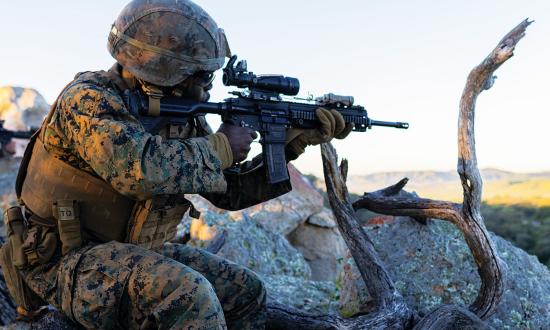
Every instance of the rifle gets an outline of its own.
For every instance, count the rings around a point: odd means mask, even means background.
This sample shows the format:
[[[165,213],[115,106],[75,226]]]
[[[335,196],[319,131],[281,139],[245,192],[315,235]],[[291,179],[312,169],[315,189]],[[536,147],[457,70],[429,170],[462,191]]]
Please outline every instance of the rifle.
[[[5,152],[4,148],[13,138],[26,139],[30,139],[33,134],[37,131],[37,128],[31,128],[27,131],[13,131],[5,129],[3,126],[5,122],[4,120],[0,120],[0,157],[5,157]]]
[[[235,86],[247,90],[229,92],[236,96],[218,103],[206,102],[199,103],[173,96],[164,96],[153,93],[146,94],[138,90],[126,91],[124,98],[130,112],[140,120],[148,132],[156,132],[170,124],[175,125],[187,123],[190,117],[201,116],[208,114],[217,114],[221,116],[222,121],[250,128],[260,133],[264,165],[266,165],[269,183],[278,183],[289,179],[286,165],[285,152],[286,131],[289,127],[309,129],[319,127],[319,123],[315,114],[317,108],[335,109],[341,113],[346,123],[354,123],[354,131],[363,132],[375,126],[383,126],[405,129],[409,127],[408,123],[379,121],[370,119],[364,107],[353,104],[354,100],[352,96],[341,96],[330,93],[318,98],[300,99],[307,102],[295,102],[283,99],[281,95],[295,96],[299,92],[300,84],[298,79],[279,75],[256,75],[252,72],[248,72],[246,61],[241,61],[235,66],[237,55],[231,57],[223,71],[223,83],[227,86]],[[150,103],[156,105],[150,107]]]

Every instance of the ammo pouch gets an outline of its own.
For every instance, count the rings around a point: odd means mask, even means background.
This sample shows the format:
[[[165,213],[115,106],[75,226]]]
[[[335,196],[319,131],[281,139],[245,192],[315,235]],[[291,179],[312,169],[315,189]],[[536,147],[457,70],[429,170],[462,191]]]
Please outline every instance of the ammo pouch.
[[[8,240],[6,244],[10,246],[11,264],[14,268],[21,269],[44,264],[51,260],[57,249],[58,241],[55,226],[46,226],[39,221],[40,219],[33,215],[29,218],[30,224],[25,219],[21,207],[16,206],[8,209],[4,215],[4,220],[7,231]]]
[[[147,249],[158,249],[162,247],[165,242],[169,241],[175,237],[177,233],[177,227],[184,215],[191,205],[183,196],[168,195],[156,196],[154,199],[137,202],[133,210],[133,213],[128,224],[128,236],[125,241]]]
[[[55,231],[55,227],[47,227],[38,225],[34,225],[28,228],[26,237],[23,243],[22,248],[27,260],[27,265],[32,268],[33,267],[44,264],[51,260],[57,250],[58,242],[57,236]]]
[[[37,233],[35,229],[31,235],[44,240],[41,242],[36,242],[29,238],[29,231],[20,207],[11,207],[4,214],[4,221],[6,226],[8,237],[8,241],[0,248],[0,261],[6,285],[17,306],[23,307],[27,311],[33,310],[43,304],[42,300],[27,286],[18,270],[33,264],[37,264],[42,261],[47,262],[56,250],[57,240],[54,233],[49,234],[46,232]],[[51,253],[47,252],[51,248]]]
[[[52,211],[57,221],[57,226],[59,233],[59,238],[62,244],[62,256],[74,249],[81,248],[83,241],[81,231],[80,216],[78,202],[73,200],[58,200],[53,205]]]

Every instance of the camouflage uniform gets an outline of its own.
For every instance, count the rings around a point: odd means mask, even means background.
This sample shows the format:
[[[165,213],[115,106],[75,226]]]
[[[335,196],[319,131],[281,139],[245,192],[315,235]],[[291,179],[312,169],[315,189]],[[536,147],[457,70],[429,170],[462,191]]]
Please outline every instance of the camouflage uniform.
[[[260,280],[252,271],[206,252],[183,245],[167,243],[155,252],[133,245],[114,241],[109,243],[93,242],[62,257],[58,255],[49,263],[23,272],[26,283],[43,299],[64,312],[75,321],[87,328],[138,328],[146,320],[160,328],[215,329],[260,329],[265,325],[265,290]],[[199,193],[218,206],[227,209],[240,209],[286,193],[291,189],[289,182],[271,185],[266,182],[265,171],[261,165],[242,175],[224,173],[216,153],[203,135],[208,134],[208,128],[200,128],[190,122],[186,139],[168,139],[146,132],[138,120],[128,112],[122,98],[124,86],[112,79],[120,75],[120,67],[116,66],[109,72],[88,72],[80,74],[62,92],[52,117],[45,127],[44,144],[49,153],[69,164],[101,178],[110,183],[118,192],[137,200],[160,196]]]

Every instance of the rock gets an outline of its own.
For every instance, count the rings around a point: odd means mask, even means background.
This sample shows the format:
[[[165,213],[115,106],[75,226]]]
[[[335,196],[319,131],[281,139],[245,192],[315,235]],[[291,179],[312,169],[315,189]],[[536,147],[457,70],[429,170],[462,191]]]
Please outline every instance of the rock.
[[[50,107],[42,95],[33,89],[17,87],[6,86],[0,88],[0,119],[5,120],[4,128],[11,130],[26,130],[32,127],[39,127],[42,121],[49,111]]]
[[[307,223],[313,225],[324,228],[335,228],[337,227],[332,210],[328,208],[324,208],[321,212],[311,215],[307,220]]]
[[[15,130],[24,131],[33,128],[38,128],[49,111],[50,106],[48,105],[43,96],[33,89],[17,87],[6,86],[0,88],[0,120],[4,120],[4,128],[10,130]],[[25,148],[27,144],[27,140],[23,139],[13,139],[15,156],[22,156]]]
[[[287,276],[273,276],[261,275],[262,279],[265,283],[268,296],[268,301],[273,301],[287,306],[291,306],[295,308],[315,314],[320,315],[328,314],[330,312],[336,312],[337,308],[336,302],[337,300],[337,289],[334,282],[324,281],[313,281],[295,277]]]
[[[480,282],[473,259],[461,233],[450,223],[432,219],[427,225],[421,225],[409,218],[398,217],[391,221],[365,227],[398,290],[403,294],[408,304],[424,315],[440,304],[455,304],[467,306],[475,299]],[[498,329],[546,329],[550,323],[550,271],[534,257],[492,233],[493,241],[500,256],[507,266],[506,289],[501,303],[492,317],[488,320],[490,325]],[[344,269],[339,278],[341,287],[340,298],[340,311],[345,317],[358,313],[369,299],[368,293],[350,256],[345,260]]]
[[[293,165],[289,164],[289,172],[291,179],[293,190],[284,195],[261,204],[238,211],[230,212],[217,208],[201,197],[197,195],[187,195],[188,199],[192,201],[196,208],[200,211],[209,210],[216,213],[226,214],[233,220],[238,221],[242,219],[246,216],[249,217],[271,232],[287,235],[304,222],[313,214],[319,213],[323,208],[323,197],[313,186]]]
[[[222,231],[225,231],[225,242],[217,254],[261,274],[272,275],[282,275],[298,277],[306,279],[311,278],[311,271],[309,265],[300,253],[281,235],[266,230],[249,218],[245,218],[239,221],[223,220],[223,216],[217,215],[217,225],[205,226],[209,229],[205,229],[203,220],[196,220],[191,227],[191,239],[188,244],[200,247],[204,247]],[[197,232],[203,234],[207,232],[210,239],[206,241],[200,239],[196,236]],[[207,212],[206,217],[210,223],[214,220]],[[203,229],[196,229],[202,224]]]
[[[193,219],[187,213],[179,228],[177,241],[188,235],[191,239],[190,244],[200,247],[205,247],[223,231],[226,231],[225,243],[217,254],[235,262],[246,266],[262,274],[275,275],[286,275],[304,278],[311,278],[310,264],[319,269],[326,266],[318,260],[330,258],[329,274],[317,278],[334,278],[336,271],[336,257],[335,251],[330,251],[328,258],[322,252],[322,257],[313,255],[309,265],[304,258],[287,240],[284,236],[288,234],[307,221],[322,223],[325,228],[313,225],[304,228],[313,228],[323,235],[323,239],[334,241],[335,235],[335,224],[327,210],[323,211],[323,198],[320,193],[290,164],[289,169],[293,187],[293,191],[265,203],[238,211],[231,212],[217,208],[205,199],[197,195],[186,195],[201,215],[199,219]],[[308,233],[314,235],[316,231],[306,230],[304,236]],[[300,230],[295,234],[302,234],[305,230]]]
[[[329,208],[320,213],[313,215],[290,234],[288,236],[289,241],[304,257],[311,268],[312,274],[311,280],[322,281],[334,281],[338,273],[340,266],[339,262],[345,254],[346,246],[344,241],[340,234]]]

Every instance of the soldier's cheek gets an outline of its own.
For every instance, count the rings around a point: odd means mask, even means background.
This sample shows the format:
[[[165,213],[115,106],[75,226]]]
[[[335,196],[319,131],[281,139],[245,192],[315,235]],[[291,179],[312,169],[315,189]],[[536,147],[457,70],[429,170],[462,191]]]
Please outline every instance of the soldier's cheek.
[[[191,95],[191,99],[192,99],[199,102],[207,102],[210,97],[210,96],[209,92],[202,87],[200,86],[193,86],[192,89]]]
[[[208,91],[207,93],[206,91],[202,94],[204,94],[204,98],[203,98],[202,102],[206,102],[210,99],[210,95]]]

